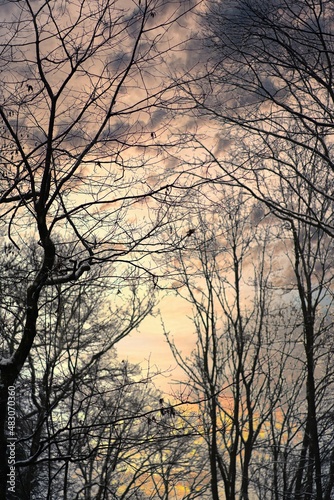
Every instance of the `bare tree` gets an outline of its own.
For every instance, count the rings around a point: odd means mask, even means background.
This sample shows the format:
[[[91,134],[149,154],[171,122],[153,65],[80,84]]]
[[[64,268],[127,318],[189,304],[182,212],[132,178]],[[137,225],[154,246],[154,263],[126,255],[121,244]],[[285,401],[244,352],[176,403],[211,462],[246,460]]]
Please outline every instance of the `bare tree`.
[[[167,202],[176,181],[175,177],[161,183],[159,176],[166,154],[168,123],[164,110],[175,101],[175,82],[169,83],[166,66],[180,42],[173,45],[169,35],[173,28],[192,6],[192,2],[149,0],[124,2],[119,0],[58,2],[24,0],[6,3],[2,10],[0,57],[1,77],[0,101],[1,135],[0,169],[1,185],[1,227],[13,252],[20,252],[33,237],[36,260],[28,275],[25,302],[15,317],[23,324],[18,343],[9,345],[0,363],[0,497],[6,498],[7,458],[6,426],[8,390],[14,383],[32,349],[38,330],[39,303],[44,290],[77,281],[94,265],[112,261],[130,262],[139,269],[147,267],[146,256],[152,251],[161,251],[169,245],[157,237],[172,208]],[[122,275],[125,269],[120,267],[113,273]]]
[[[202,452],[199,440],[200,434],[197,427],[198,417],[193,405],[188,405],[186,400],[174,406],[167,400],[163,398],[159,398],[160,413],[149,420],[147,437],[153,444],[149,461],[151,467],[149,485],[150,499],[171,500],[193,500],[197,498],[209,498],[209,483],[207,471],[205,465],[205,457]]]
[[[329,451],[322,452],[322,446],[329,443],[321,443],[321,434],[327,434],[326,421],[322,416],[324,411],[331,412],[332,408],[328,407],[328,393],[332,391],[333,377],[333,360],[326,347],[330,346],[327,332],[331,322],[328,316],[332,306],[333,283],[331,270],[333,265],[333,260],[331,246],[331,239],[322,231],[291,220],[291,229],[294,248],[294,269],[303,320],[303,343],[305,352],[307,413],[304,432],[304,437],[296,483],[295,498],[303,498],[308,495],[317,499],[330,498],[333,487],[333,478],[328,472],[328,465],[325,459]],[[322,218],[331,217],[331,205],[326,204],[322,211]],[[333,460],[333,453],[330,454],[329,463]],[[326,366],[323,365],[323,356],[326,360]],[[312,199],[309,203],[312,209]]]
[[[271,266],[268,256],[270,244],[269,234],[265,226],[256,230],[257,220],[255,210],[242,195],[234,197],[232,192],[221,202],[215,200],[206,214],[202,212],[197,215],[196,231],[184,249],[179,251],[177,267],[179,274],[177,294],[191,303],[194,309],[193,317],[196,346],[190,357],[185,357],[170,333],[166,335],[176,360],[187,376],[189,385],[200,402],[199,416],[203,450],[206,446],[212,498],[251,498],[257,475],[253,466],[262,449],[266,448],[261,435],[269,418],[277,412],[279,405],[283,403],[282,379],[289,353],[289,348],[272,325],[279,322],[278,317],[279,305],[275,304],[270,278]]]
[[[34,350],[30,355],[16,382],[16,413],[17,417],[16,442],[17,495],[21,498],[49,498],[55,495],[63,498],[74,497],[79,490],[87,491],[94,496],[96,478],[99,473],[100,495],[111,487],[118,473],[117,467],[127,449],[139,453],[140,445],[133,434],[145,426],[145,418],[140,418],[149,403],[149,395],[153,388],[154,373],[145,375],[126,362],[117,360],[114,348],[115,344],[137,326],[144,317],[152,311],[152,289],[146,294],[142,283],[136,287],[134,281],[131,288],[123,287],[122,294],[118,293],[119,280],[99,276],[98,269],[94,268],[87,280],[46,289],[41,293],[40,306]],[[17,268],[31,270],[30,258],[32,253],[13,259],[8,269],[8,255],[3,256],[0,263],[1,279],[6,274],[7,280],[3,283],[0,308],[1,323],[6,325],[7,331],[3,338],[2,350],[6,352],[20,341],[22,325],[19,320],[16,329],[15,316],[21,303],[24,310],[24,292],[28,278],[26,274],[17,275]],[[87,471],[91,467],[92,471],[84,481],[78,470]],[[101,466],[105,456],[106,470]],[[20,280],[19,286],[15,286],[15,278]]]
[[[333,390],[333,364],[332,341],[329,336],[332,325],[331,313],[333,306],[332,259],[331,238],[323,232],[303,223],[291,221],[291,225],[282,226],[280,240],[284,239],[293,274],[289,274],[289,268],[285,268],[286,287],[288,294],[285,313],[280,322],[280,339],[289,354],[284,369],[281,373],[282,394],[279,412],[271,415],[265,427],[271,455],[258,463],[258,467],[262,472],[258,480],[257,490],[259,498],[318,499],[331,498],[333,487],[332,464],[334,444],[332,438],[333,423],[331,417],[333,410],[331,394]]]
[[[273,499],[330,498],[333,486],[332,471],[333,442],[331,436],[333,367],[332,342],[329,337],[333,299],[331,236],[305,223],[278,219],[272,215],[266,217],[263,206],[253,203],[246,195],[227,188],[218,200],[219,188],[213,190],[213,195],[206,186],[204,195],[209,208],[200,211],[192,220],[194,231],[174,258],[175,287],[177,295],[192,304],[196,348],[189,357],[185,356],[173,331],[166,334],[175,358],[186,374],[194,396],[199,401],[200,430],[202,438],[201,454],[206,447],[207,467],[210,472],[212,497]],[[286,191],[282,193],[287,206],[297,210],[300,198]],[[300,190],[300,197],[307,201],[311,209],[318,201]],[[321,214],[323,220],[332,215],[329,203],[324,202]]]
[[[264,2],[257,0],[219,0],[211,2],[201,20],[204,32],[204,46],[209,58],[204,77],[197,80],[197,85],[184,86],[203,119],[211,120],[214,146],[198,138],[195,142],[206,150],[208,162],[219,169],[211,177],[238,185],[258,199],[263,201],[270,210],[308,223],[323,230],[333,237],[333,218],[322,219],[320,213],[301,196],[299,206],[287,206],[282,191],[289,189],[300,197],[299,186],[303,185],[313,192],[313,197],[321,204],[324,200],[333,203],[333,91],[332,76],[333,72],[334,14],[333,3],[326,0],[297,0],[292,3],[287,0],[271,0]],[[303,162],[296,165],[295,156],[303,158]]]
[[[329,322],[327,313],[332,302],[331,266],[331,248],[333,233],[333,191],[332,132],[333,110],[332,74],[333,62],[333,3],[325,1],[281,1],[234,0],[212,2],[203,18],[206,48],[210,49],[212,55],[204,79],[185,88],[204,118],[212,119],[212,134],[216,139],[216,149],[199,138],[193,141],[207,153],[205,160],[216,169],[212,177],[217,182],[226,182],[238,186],[259,200],[292,230],[294,270],[303,329],[301,342],[305,349],[300,358],[305,364],[305,404],[300,406],[304,419],[300,428],[304,436],[298,447],[300,454],[299,464],[292,489],[286,492],[289,498],[329,498],[332,490],[331,446],[327,438],[320,445],[319,434],[328,435],[324,427],[319,431],[322,422],[329,422],[321,413],[322,406],[327,407],[324,385],[330,392],[331,384],[332,362],[327,355],[331,350],[331,342],[325,332]],[[327,363],[325,369],[320,360],[324,353],[320,348],[321,344],[325,350]]]

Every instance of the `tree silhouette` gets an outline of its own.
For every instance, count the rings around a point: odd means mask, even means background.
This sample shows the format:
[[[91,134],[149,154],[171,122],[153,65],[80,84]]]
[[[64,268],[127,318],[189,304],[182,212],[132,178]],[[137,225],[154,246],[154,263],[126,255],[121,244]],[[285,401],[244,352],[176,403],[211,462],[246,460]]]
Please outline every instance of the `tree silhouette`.
[[[7,460],[6,430],[8,387],[13,386],[33,348],[38,331],[40,301],[45,289],[68,285],[89,275],[91,268],[109,262],[122,261],[114,275],[124,276],[124,269],[129,263],[139,270],[150,270],[146,258],[152,251],[164,251],[169,244],[159,238],[159,232],[170,217],[171,205],[166,202],[177,182],[177,176],[162,181],[159,176],[168,153],[168,119],[165,111],[176,102],[174,81],[168,79],[167,66],[169,58],[178,47],[169,40],[170,31],[193,5],[187,2],[166,2],[149,0],[138,2],[83,0],[67,2],[27,1],[10,2],[3,6],[4,17],[1,23],[0,152],[0,222],[8,252],[19,254],[25,249],[31,249],[34,257],[26,284],[25,299],[16,316],[23,324],[16,342],[8,343],[0,363],[0,497],[6,498]],[[134,277],[129,269],[126,278],[130,282]],[[153,126],[155,131],[154,142],[150,134]]]

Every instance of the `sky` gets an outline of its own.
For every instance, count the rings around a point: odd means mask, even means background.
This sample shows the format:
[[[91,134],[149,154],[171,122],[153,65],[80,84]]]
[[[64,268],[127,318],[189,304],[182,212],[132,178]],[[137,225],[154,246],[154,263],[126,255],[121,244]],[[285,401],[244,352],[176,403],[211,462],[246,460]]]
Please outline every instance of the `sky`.
[[[178,347],[185,355],[189,355],[194,346],[194,327],[191,319],[192,313],[192,308],[189,303],[172,293],[166,293],[162,291],[157,294],[157,304],[154,309],[154,314],[145,318],[136,330],[118,343],[116,347],[119,359],[127,359],[131,362],[140,364],[145,372],[148,362],[152,370],[160,373],[155,380],[156,385],[168,393],[172,393],[180,380],[184,380],[184,372],[177,365],[165,338],[164,329],[174,338]],[[195,23],[195,18],[191,12],[178,23],[171,31],[169,35],[171,45],[180,46],[172,55],[169,61],[169,70],[173,72],[179,72],[180,68],[194,67],[198,64],[200,56],[198,51],[185,50],[186,46],[182,44],[191,32]],[[163,127],[165,117],[164,112],[156,111],[151,117],[152,129],[157,130],[156,142],[163,141]],[[175,167],[175,159],[166,155],[165,164],[166,169]],[[187,124],[188,118],[177,117],[176,125],[182,130],[183,123]],[[193,1],[183,3],[185,9],[197,3]],[[193,154],[185,149],[183,153],[185,156]],[[194,124],[189,122],[188,128]],[[192,49],[188,44],[187,49]],[[151,181],[155,181],[154,176]]]
[[[157,371],[162,373],[155,378],[155,385],[166,393],[172,393],[178,385],[178,381],[185,379],[184,373],[177,365],[165,338],[164,329],[171,334],[174,338],[179,348],[185,355],[189,355],[194,345],[193,324],[191,320],[192,310],[190,304],[178,297],[174,296],[168,296],[161,299],[160,303],[155,307],[155,314],[144,319],[136,331],[132,333],[123,339],[117,344],[116,349],[120,359],[126,359],[131,363],[139,364],[145,373],[149,362],[152,372]],[[164,328],[162,325],[163,320]]]

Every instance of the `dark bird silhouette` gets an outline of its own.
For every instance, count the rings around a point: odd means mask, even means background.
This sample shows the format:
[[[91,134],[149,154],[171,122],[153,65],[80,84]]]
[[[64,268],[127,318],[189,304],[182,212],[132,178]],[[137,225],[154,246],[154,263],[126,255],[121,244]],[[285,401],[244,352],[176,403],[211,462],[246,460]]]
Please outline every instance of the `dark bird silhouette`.
[[[190,228],[186,234],[186,237],[190,237],[191,235],[195,233],[196,230],[192,228],[191,229]]]

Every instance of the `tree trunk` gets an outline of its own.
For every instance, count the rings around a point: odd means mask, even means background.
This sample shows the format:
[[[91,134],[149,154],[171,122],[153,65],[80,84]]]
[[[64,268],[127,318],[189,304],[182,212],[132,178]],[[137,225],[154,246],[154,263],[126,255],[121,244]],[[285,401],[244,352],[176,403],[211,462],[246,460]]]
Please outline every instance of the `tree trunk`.
[[[210,448],[210,462],[211,482],[211,486],[212,500],[219,500],[218,486],[217,463],[217,425],[216,418],[217,420],[215,396],[213,394],[211,402],[212,403],[211,412],[212,434]]]
[[[316,409],[316,392],[314,376],[314,339],[313,324],[306,328],[306,345],[307,367],[307,395],[308,413],[307,417],[309,426],[309,466],[312,472],[310,472],[311,478],[310,482],[313,483],[312,476],[313,478],[313,470],[315,475],[316,500],[323,500],[321,469],[321,461],[319,445],[318,427]],[[308,491],[309,494],[312,494],[312,491]]]

